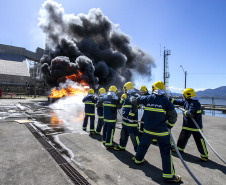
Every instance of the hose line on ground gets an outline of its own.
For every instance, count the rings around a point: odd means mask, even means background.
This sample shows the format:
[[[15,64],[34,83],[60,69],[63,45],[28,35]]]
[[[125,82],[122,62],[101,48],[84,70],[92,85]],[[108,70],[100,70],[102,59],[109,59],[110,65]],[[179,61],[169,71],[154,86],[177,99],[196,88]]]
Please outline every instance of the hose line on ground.
[[[195,180],[198,185],[202,185],[201,184],[193,174],[188,167],[182,157],[177,147],[175,147],[176,152],[181,161],[186,169],[194,180]],[[168,129],[169,131],[170,136],[174,146],[176,146],[175,141],[174,140],[170,129]]]
[[[200,133],[209,146],[212,150],[218,157],[220,159],[226,164],[226,161],[216,152],[207,139],[204,135],[199,126],[193,117],[190,117],[193,122],[198,129]],[[184,112],[186,111],[184,109],[179,107],[179,109],[183,111]]]

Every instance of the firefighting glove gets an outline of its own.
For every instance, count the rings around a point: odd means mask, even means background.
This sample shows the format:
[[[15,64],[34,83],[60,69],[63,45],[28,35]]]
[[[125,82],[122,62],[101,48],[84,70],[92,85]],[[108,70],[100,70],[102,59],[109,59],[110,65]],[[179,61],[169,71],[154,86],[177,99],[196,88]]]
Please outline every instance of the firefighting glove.
[[[171,124],[167,119],[166,124],[167,122],[167,126],[170,130],[174,125],[175,124]]]
[[[174,101],[174,99],[173,98],[169,98],[169,100],[172,104]]]
[[[188,117],[192,118],[194,115],[189,111],[185,111],[184,114],[187,118]]]
[[[127,118],[130,120],[134,120],[135,113],[129,112],[129,114]]]
[[[130,99],[131,103],[133,104],[137,104],[137,100],[136,97],[132,96]]]
[[[127,95],[126,94],[122,94],[120,102],[121,104],[127,97]]]

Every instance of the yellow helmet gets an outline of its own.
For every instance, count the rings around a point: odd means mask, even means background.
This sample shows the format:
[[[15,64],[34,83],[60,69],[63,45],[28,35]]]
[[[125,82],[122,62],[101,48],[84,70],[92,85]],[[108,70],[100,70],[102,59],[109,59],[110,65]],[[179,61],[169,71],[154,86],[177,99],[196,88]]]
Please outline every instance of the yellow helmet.
[[[155,82],[152,86],[152,91],[154,91],[158,89],[160,89],[165,90],[164,83],[162,81],[159,81]]]
[[[146,86],[142,85],[139,89],[139,92],[142,94],[146,94],[148,92]]]
[[[98,94],[102,94],[107,92],[106,91],[104,88],[100,88],[98,92]]]
[[[126,99],[127,97],[127,95],[126,94],[122,94],[121,99]]]
[[[115,93],[116,95],[117,91],[117,88],[115,86],[111,86],[108,91],[111,91]]]
[[[94,90],[93,89],[89,89],[88,92],[88,94],[94,94]]]
[[[124,84],[123,88],[124,92],[128,91],[129,89],[133,89],[134,88],[132,83],[130,82],[128,82]]]
[[[188,99],[195,96],[195,91],[191,88],[187,88],[183,90],[182,93],[184,95],[185,99]]]

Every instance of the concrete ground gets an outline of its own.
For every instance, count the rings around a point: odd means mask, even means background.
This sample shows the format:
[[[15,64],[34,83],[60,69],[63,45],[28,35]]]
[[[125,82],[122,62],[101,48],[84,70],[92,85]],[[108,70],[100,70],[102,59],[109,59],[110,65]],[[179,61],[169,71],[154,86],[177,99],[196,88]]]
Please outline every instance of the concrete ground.
[[[126,151],[122,151],[106,150],[101,141],[101,136],[89,136],[89,134],[73,133],[59,134],[56,137],[59,142],[67,148],[71,156],[70,164],[82,174],[87,179],[90,184],[106,185],[130,185],[135,184],[140,185],[153,184],[165,184],[162,180],[162,167],[159,149],[157,145],[151,145],[145,157],[146,161],[143,165],[135,165],[131,158],[135,155],[131,141],[129,140]],[[35,185],[74,184],[45,149],[32,134],[25,125],[16,123],[12,120],[19,118],[13,118],[9,119],[0,119],[0,184],[33,184]],[[226,184],[226,166],[213,152],[208,145],[209,158],[209,162],[202,162],[193,138],[191,137],[186,147],[185,152],[182,156],[192,173],[194,174],[201,184],[218,185]],[[203,116],[204,129],[204,133],[210,143],[223,159],[226,159],[226,118],[207,116]],[[175,170],[182,178],[181,184],[196,184],[181,162],[176,153],[173,153],[173,158]],[[13,106],[20,101],[33,103],[41,100],[0,100],[0,114],[5,105]],[[178,121],[172,130],[173,138],[177,141],[182,125],[182,114],[178,114]],[[114,141],[118,144],[120,135],[120,124],[118,124],[114,136]],[[27,118],[26,114],[20,116],[21,119]],[[1,113],[0,118],[5,117],[4,113]],[[82,120],[80,123],[82,128]]]

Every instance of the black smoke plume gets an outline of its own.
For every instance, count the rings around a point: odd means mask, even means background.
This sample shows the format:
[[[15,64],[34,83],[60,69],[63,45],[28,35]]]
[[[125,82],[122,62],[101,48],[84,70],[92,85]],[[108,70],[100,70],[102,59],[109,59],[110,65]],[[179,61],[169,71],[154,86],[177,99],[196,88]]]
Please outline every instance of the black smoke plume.
[[[51,87],[55,87],[65,80],[65,76],[75,74],[80,70],[83,74],[82,78],[83,78],[94,88],[103,87],[107,88],[112,85],[116,85],[117,88],[122,88],[123,84],[128,81],[132,81],[133,77],[133,72],[140,75],[151,76],[151,67],[155,67],[153,60],[147,53],[136,47],[132,47],[130,44],[130,38],[119,30],[116,25],[111,22],[106,16],[104,16],[100,9],[91,9],[87,15],[83,14],[78,14],[77,16],[70,14],[65,14],[61,5],[51,0],[45,1],[40,11],[41,18],[39,20],[39,25],[46,35],[47,46],[51,51],[49,55],[44,55],[41,60],[44,77],[47,83]]]

